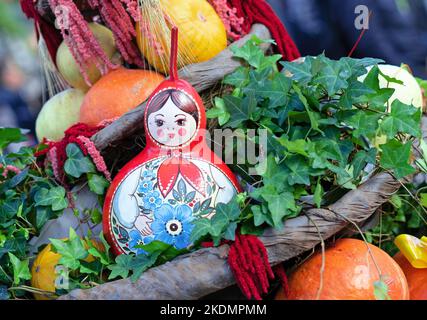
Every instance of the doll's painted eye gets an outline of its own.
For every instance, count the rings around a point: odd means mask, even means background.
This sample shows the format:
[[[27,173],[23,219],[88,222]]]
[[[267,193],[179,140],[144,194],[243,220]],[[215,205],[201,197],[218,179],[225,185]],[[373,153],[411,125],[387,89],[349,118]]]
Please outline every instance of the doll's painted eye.
[[[176,120],[177,125],[180,126],[185,126],[186,124],[186,119],[183,118],[181,119]]]
[[[163,120],[158,119],[156,120],[155,121],[156,125],[159,127],[163,126],[164,122]]]

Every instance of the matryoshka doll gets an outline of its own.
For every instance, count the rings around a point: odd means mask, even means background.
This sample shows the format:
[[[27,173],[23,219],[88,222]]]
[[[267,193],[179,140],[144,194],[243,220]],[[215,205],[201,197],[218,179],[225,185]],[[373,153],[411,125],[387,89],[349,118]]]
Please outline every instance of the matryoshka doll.
[[[208,148],[205,136],[206,120],[204,106],[200,97],[194,88],[187,82],[178,78],[177,61],[178,31],[173,27],[171,49],[170,78],[159,85],[149,98],[144,115],[144,124],[146,135],[146,146],[143,151],[121,169],[115,178],[107,193],[104,206],[103,223],[104,232],[115,254],[129,253],[133,252],[137,254],[145,252],[136,245],[151,243],[155,239],[172,245],[179,250],[190,245],[190,235],[194,228],[193,221],[199,217],[213,217],[217,203],[228,203],[235,194],[241,190],[235,177],[228,167]]]

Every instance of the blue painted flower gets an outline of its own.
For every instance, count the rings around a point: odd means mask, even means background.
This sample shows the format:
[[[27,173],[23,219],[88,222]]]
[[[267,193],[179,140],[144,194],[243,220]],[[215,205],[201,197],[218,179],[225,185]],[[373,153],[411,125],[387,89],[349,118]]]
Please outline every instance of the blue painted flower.
[[[144,250],[140,248],[134,248],[138,245],[146,245],[153,241],[154,239],[153,235],[143,237],[141,233],[137,230],[133,230],[129,232],[130,239],[129,244],[129,248],[134,251],[137,255],[142,254],[146,254],[148,253]]]
[[[153,186],[153,182],[149,180],[145,179],[141,181],[138,187],[138,191],[145,194],[151,191],[152,191]]]
[[[137,254],[135,255],[143,254],[147,254],[145,253],[147,252],[140,248],[134,248],[138,245],[142,245],[146,244],[143,239],[142,234],[137,230],[133,230],[129,232],[130,239],[129,244],[129,248],[135,252]]]
[[[172,245],[178,249],[182,249],[186,247],[190,244],[190,236],[194,226],[192,222],[194,218],[192,214],[192,209],[186,205],[181,205],[174,207],[168,204],[164,204],[154,212],[154,220],[151,225],[152,230],[154,235],[154,239]]]
[[[156,176],[155,175],[153,171],[151,170],[147,170],[142,173],[142,178],[145,180],[154,180]]]
[[[151,191],[145,194],[144,198],[143,196],[143,201],[144,209],[153,210],[154,210],[159,207],[162,203],[162,200],[161,200],[159,191],[154,190],[156,191]]]

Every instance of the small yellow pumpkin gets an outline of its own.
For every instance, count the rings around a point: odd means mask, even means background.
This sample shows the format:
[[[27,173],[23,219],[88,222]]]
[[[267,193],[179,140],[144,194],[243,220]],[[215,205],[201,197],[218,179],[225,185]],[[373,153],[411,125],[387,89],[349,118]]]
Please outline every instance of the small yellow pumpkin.
[[[189,64],[202,62],[212,58],[226,48],[227,44],[227,37],[225,27],[218,15],[211,5],[205,0],[158,0],[158,7],[148,7],[142,10],[143,21],[146,21],[146,28],[147,32],[142,32],[140,25],[136,25],[137,33],[137,41],[141,52],[151,65],[158,71],[163,73],[167,73],[169,69],[170,43],[170,30],[173,24],[179,28],[178,62],[180,68]],[[153,41],[160,45],[160,50],[156,50]],[[163,13],[166,19],[159,18]],[[155,13],[152,11],[161,11]]]
[[[31,274],[32,272],[31,287],[55,294],[55,283],[58,276],[56,268],[59,262],[61,255],[57,253],[53,252],[51,244],[48,244],[37,256],[32,266]],[[47,300],[51,299],[46,295],[33,293],[36,300]],[[98,241],[92,240],[92,242],[97,249],[103,251],[105,250],[102,244]],[[94,258],[91,254],[84,260],[87,262],[93,262]]]

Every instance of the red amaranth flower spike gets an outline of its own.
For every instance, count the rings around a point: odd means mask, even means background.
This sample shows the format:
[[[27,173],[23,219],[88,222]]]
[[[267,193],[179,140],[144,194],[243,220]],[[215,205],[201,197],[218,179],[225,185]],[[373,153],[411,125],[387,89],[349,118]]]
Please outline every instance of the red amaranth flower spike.
[[[139,50],[133,41],[136,35],[136,31],[133,23],[139,21],[140,17],[138,7],[137,0],[89,0],[89,4],[93,9],[97,9],[105,23],[110,27],[114,35],[117,47],[126,62],[137,65],[139,67],[144,68],[145,64],[141,57]],[[124,3],[128,9],[128,13],[123,5]]]
[[[0,169],[3,169],[2,176],[5,178],[7,178],[8,173],[11,172],[16,173],[14,174],[19,174],[21,171],[21,169],[17,168],[18,167],[12,165],[8,165],[4,166],[3,164],[0,164]]]
[[[50,7],[59,21],[64,21],[59,24],[62,36],[75,60],[79,66],[80,71],[88,85],[92,85],[88,77],[86,70],[91,63],[95,63],[96,66],[102,74],[106,74],[108,70],[116,67],[109,59],[101,47],[75,3],[71,0],[49,0]],[[67,16],[64,20],[64,12]],[[62,10],[58,10],[58,8],[62,8]]]
[[[43,139],[42,144],[47,144],[47,148],[40,151],[35,154],[36,157],[40,157],[46,155],[50,162],[51,163],[55,178],[63,185],[67,187],[65,176],[64,167],[65,161],[67,160],[66,147],[71,143],[77,144],[84,154],[91,157],[98,171],[104,174],[107,180],[111,181],[111,177],[104,160],[90,138],[99,131],[107,126],[108,122],[102,123],[104,124],[93,127],[80,123],[74,125],[65,131],[63,140],[55,142]]]
[[[243,16],[239,17],[237,14],[237,9],[229,5],[226,0],[209,0],[209,2],[215,10],[222,21],[226,29],[228,37],[235,41],[241,38],[245,33],[243,29],[244,20],[245,20]]]
[[[77,140],[81,142],[83,146],[84,146],[82,150],[86,150],[92,159],[96,167],[99,172],[103,173],[106,179],[111,182],[111,176],[109,171],[108,170],[104,160],[100,153],[96,148],[96,147],[90,138],[83,136],[79,136],[78,135]]]

